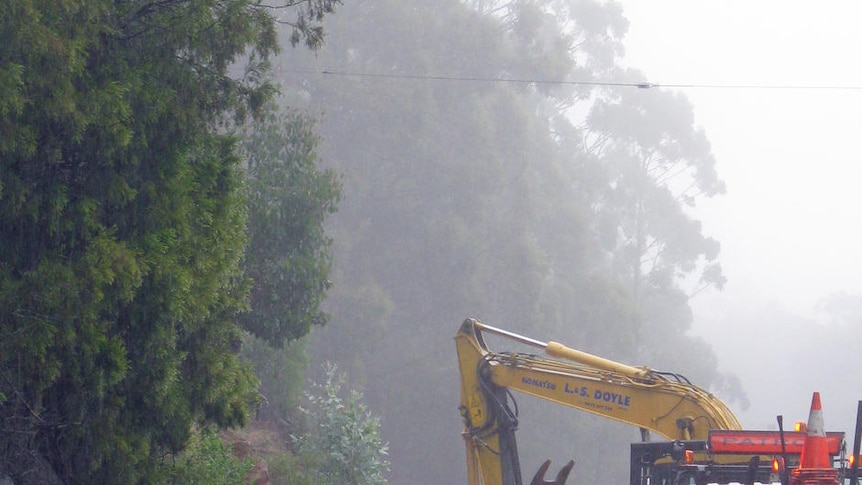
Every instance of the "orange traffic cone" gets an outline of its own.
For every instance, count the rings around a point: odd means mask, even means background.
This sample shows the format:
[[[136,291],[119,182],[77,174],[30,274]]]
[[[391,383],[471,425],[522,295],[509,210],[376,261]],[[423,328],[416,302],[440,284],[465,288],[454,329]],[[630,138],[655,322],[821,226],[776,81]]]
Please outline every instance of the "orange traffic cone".
[[[803,449],[801,453],[799,468],[793,471],[793,484],[838,484],[838,470],[832,468],[827,439],[824,426],[819,392],[814,392],[813,395],[807,427],[808,430]]]
[[[800,462],[800,468],[831,468],[831,462],[824,427],[820,396],[819,392],[814,392],[811,405],[807,428],[808,432],[801,455]]]

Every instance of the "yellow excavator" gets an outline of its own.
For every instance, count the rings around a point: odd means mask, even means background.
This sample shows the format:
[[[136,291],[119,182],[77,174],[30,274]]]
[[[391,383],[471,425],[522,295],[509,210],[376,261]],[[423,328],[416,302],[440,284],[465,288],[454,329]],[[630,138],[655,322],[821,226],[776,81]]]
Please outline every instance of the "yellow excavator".
[[[558,342],[543,342],[482,323],[475,319],[466,319],[455,336],[461,379],[461,402],[459,408],[464,424],[462,434],[466,445],[468,485],[523,485],[515,436],[518,421],[512,390],[639,427],[644,442],[632,444],[630,485],[658,485],[714,483],[770,483],[785,479],[784,475],[800,454],[807,434],[803,431],[784,431],[779,417],[779,431],[745,431],[730,408],[713,394],[693,384],[679,374],[658,371],[645,367],[634,367],[570,348]],[[490,351],[485,341],[486,332],[542,350],[545,355]],[[552,482],[543,478],[551,462],[546,461],[535,475],[530,485],[564,485],[574,461],[564,466]],[[843,455],[843,433],[828,433],[830,457]],[[652,432],[664,439],[650,442]]]

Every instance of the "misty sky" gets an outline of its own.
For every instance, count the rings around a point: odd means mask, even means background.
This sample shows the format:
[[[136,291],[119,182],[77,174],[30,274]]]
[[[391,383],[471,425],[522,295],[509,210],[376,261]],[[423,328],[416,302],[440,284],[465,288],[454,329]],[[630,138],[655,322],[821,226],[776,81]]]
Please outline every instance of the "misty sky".
[[[787,312],[814,321],[817,317],[816,304],[822,297],[837,292],[862,295],[862,255],[860,251],[860,209],[862,202],[858,140],[862,131],[862,71],[857,52],[862,44],[862,32],[858,28],[862,5],[848,1],[800,2],[720,0],[622,0],[631,29],[626,39],[627,63],[645,72],[651,83],[664,84],[774,86],[770,88],[686,88],[682,90],[694,105],[697,123],[705,129],[713,145],[719,175],[727,182],[728,194],[700,203],[696,216],[704,222],[705,233],[721,240],[723,266],[729,281],[724,292],[695,299],[695,331],[711,339],[721,360],[718,366],[740,373],[753,401],[753,419],[762,419],[767,411],[761,395],[770,384],[745,371],[758,363],[755,357],[729,363],[732,340],[717,340],[731,332],[747,332],[736,336],[736,342],[755,339],[766,343],[769,316]],[[813,389],[800,384],[798,401],[804,410]],[[723,319],[736,319],[741,327],[705,328]],[[762,330],[744,322],[748,318],[764,322]],[[791,86],[810,86],[815,88],[783,88]],[[857,89],[824,89],[841,86]],[[843,422],[849,410],[841,410]]]
[[[718,163],[718,171],[728,184],[728,194],[703,204],[699,213],[707,232],[721,239],[724,266],[729,280],[727,298],[758,294],[797,313],[810,314],[821,296],[838,291],[862,294],[862,258],[859,254],[859,208],[862,204],[858,140],[862,125],[862,89],[691,88],[683,90],[694,104],[697,121],[709,134]],[[862,44],[862,31],[857,29],[862,7],[854,2],[828,1],[815,4],[772,1],[649,0],[621,2],[631,23],[626,42],[628,63],[645,71],[651,82],[671,84],[785,86],[862,86],[862,70],[855,55]]]

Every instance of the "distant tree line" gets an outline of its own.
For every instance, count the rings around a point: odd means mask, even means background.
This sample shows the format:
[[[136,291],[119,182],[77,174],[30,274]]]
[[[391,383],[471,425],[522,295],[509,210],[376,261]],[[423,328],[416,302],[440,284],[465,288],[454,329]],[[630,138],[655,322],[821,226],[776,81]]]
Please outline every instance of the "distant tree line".
[[[338,362],[365,391],[371,407],[382,414],[383,437],[391,444],[391,483],[464,483],[463,449],[459,440],[458,383],[452,335],[466,316],[540,338],[553,339],[620,361],[679,372],[733,400],[740,392],[732,377],[719,374],[710,345],[687,334],[693,319],[687,299],[704,288],[721,288],[724,279],[718,259],[720,246],[686,210],[699,200],[724,193],[706,134],[696,125],[691,104],[677,92],[620,86],[613,82],[643,83],[643,73],[622,67],[623,39],[629,26],[618,3],[597,1],[479,0],[407,1],[355,0],[330,20],[327,46],[315,55],[300,55],[274,67],[290,104],[321,114],[322,155],[343,177],[343,203],[331,222],[333,245],[332,287],[326,304],[332,321],[312,338],[315,359]],[[571,452],[581,464],[574,472],[578,483],[605,483],[626,480],[628,442],[640,435],[568,410],[552,409],[521,419],[521,434],[537,438],[521,447],[525,466],[542,463],[539,454]]]

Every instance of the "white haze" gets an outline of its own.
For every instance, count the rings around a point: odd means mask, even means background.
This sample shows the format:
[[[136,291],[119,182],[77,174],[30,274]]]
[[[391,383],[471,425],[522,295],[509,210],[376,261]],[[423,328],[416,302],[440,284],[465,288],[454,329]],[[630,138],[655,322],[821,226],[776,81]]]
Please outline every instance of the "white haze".
[[[829,294],[862,295],[862,254],[860,248],[862,194],[859,138],[862,131],[862,67],[858,61],[862,32],[858,27],[862,4],[845,1],[808,2],[719,0],[626,0],[621,2],[631,26],[626,41],[626,63],[643,71],[652,83],[704,86],[680,88],[694,105],[697,123],[705,129],[713,145],[719,175],[727,182],[727,195],[700,202],[694,215],[702,221],[705,233],[721,240],[721,259],[728,282],[724,291],[701,295],[692,302],[695,312],[694,333],[709,340],[718,355],[720,369],[738,375],[752,403],[747,410],[736,410],[746,428],[775,428],[777,413],[789,421],[806,419],[812,391],[821,391],[827,428],[844,431],[851,440],[857,403],[862,393],[852,374],[856,369],[854,341],[829,333],[817,304]]]

